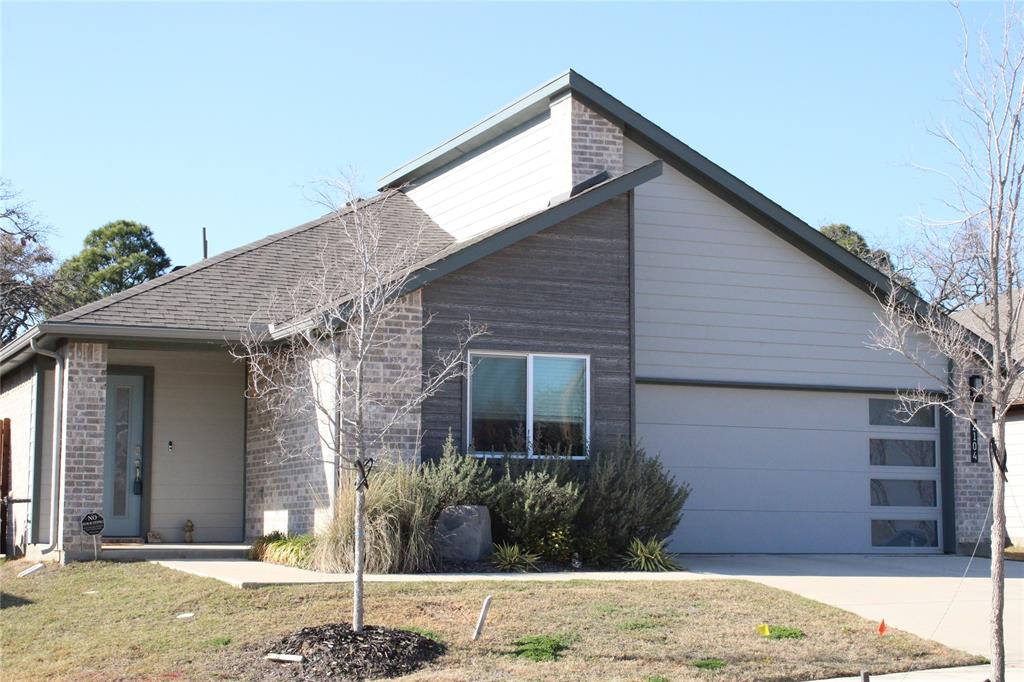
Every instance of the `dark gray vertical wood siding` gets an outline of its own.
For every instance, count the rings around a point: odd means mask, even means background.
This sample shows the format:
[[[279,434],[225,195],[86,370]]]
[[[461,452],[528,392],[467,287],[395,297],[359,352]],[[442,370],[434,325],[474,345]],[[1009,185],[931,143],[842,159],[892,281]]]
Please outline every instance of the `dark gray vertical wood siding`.
[[[423,290],[424,317],[432,316],[423,333],[424,368],[436,362],[437,352],[452,350],[467,321],[485,325],[490,333],[474,342],[473,349],[590,354],[591,358],[591,449],[603,449],[632,436],[632,391],[630,268],[630,227],[628,198],[625,194],[430,283]],[[436,457],[450,428],[461,448],[465,448],[465,378],[451,381],[422,405],[423,456]]]

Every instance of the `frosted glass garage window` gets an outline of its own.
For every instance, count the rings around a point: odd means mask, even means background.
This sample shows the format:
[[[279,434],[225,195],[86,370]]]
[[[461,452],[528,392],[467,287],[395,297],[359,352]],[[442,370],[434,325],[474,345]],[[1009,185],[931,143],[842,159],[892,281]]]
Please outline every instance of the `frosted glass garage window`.
[[[937,520],[914,520],[910,519],[880,520],[871,520],[871,534],[872,546],[879,547],[938,547],[938,541]]]
[[[871,506],[923,507],[935,507],[937,503],[936,492],[936,480],[875,479],[871,479]]]
[[[870,465],[880,466],[934,467],[936,463],[935,441],[927,440],[876,439],[872,438],[870,442]]]
[[[909,416],[902,408],[901,401],[894,399],[869,399],[869,421],[870,425],[887,426],[928,427],[935,427],[935,411],[933,406],[924,407]]]
[[[588,412],[589,359],[585,356],[470,352],[468,439],[474,452],[482,453],[513,453],[520,454],[586,456],[589,429]]]

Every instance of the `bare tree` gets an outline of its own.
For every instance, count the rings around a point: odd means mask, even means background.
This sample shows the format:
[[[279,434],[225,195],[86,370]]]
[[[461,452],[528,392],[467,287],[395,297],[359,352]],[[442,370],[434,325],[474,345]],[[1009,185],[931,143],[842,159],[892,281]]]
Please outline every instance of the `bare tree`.
[[[44,317],[44,309],[53,292],[55,256],[44,243],[48,230],[34,215],[28,202],[24,201],[8,179],[0,177],[0,347],[13,340],[21,333]]]
[[[317,191],[317,200],[329,207],[333,236],[320,246],[319,259],[294,287],[276,297],[270,307],[270,326],[250,321],[234,354],[249,365],[250,379],[248,393],[268,419],[266,429],[284,458],[312,458],[333,468],[331,486],[337,486],[340,467],[355,471],[353,630],[363,630],[363,576],[365,561],[365,493],[374,461],[397,453],[398,442],[408,438],[409,422],[416,409],[448,381],[464,373],[465,347],[484,330],[468,325],[449,351],[438,354],[433,365],[425,368],[416,340],[430,320],[423,317],[412,279],[433,254],[423,227],[411,234],[394,234],[384,217],[394,193],[366,201],[357,199],[348,180],[326,181]],[[316,424],[316,442],[303,449],[292,437],[296,423]]]
[[[952,220],[923,224],[918,242],[906,251],[906,262],[923,296],[919,299],[893,281],[883,297],[884,309],[873,345],[903,355],[942,384],[948,382],[935,355],[948,357],[955,369],[945,396],[921,390],[901,396],[903,410],[909,415],[918,409],[938,407],[959,420],[965,430],[974,429],[992,466],[991,529],[991,657],[993,682],[1005,680],[1004,615],[1005,486],[1007,479],[1006,420],[1008,411],[1021,394],[1022,361],[1020,332],[1024,299],[1021,271],[1021,191],[1024,184],[1024,49],[1022,16],[1014,5],[1006,4],[998,40],[988,40],[984,31],[973,36],[962,16],[963,54],[958,76],[960,121],[954,126],[944,126],[933,132],[954,152],[955,170],[941,173],[952,185],[952,198],[946,206],[955,213]]]

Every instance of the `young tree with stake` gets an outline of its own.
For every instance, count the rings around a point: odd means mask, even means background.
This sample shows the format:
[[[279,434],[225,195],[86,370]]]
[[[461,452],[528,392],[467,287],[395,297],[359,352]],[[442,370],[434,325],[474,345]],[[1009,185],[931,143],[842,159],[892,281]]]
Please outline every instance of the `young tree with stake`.
[[[234,353],[249,366],[248,398],[255,400],[266,421],[265,429],[284,458],[311,458],[329,465],[331,487],[338,485],[338,469],[350,469],[355,486],[353,631],[363,631],[363,576],[365,561],[365,495],[375,459],[399,454],[399,444],[415,426],[415,410],[448,381],[464,373],[465,349],[484,330],[468,325],[449,351],[439,354],[426,369],[419,352],[406,352],[431,320],[422,318],[419,293],[412,285],[413,278],[438,250],[422,229],[397,234],[387,228],[385,216],[395,193],[387,193],[367,201],[357,199],[347,179],[325,182],[316,195],[330,210],[332,238],[320,246],[318,262],[291,288],[274,297],[269,309],[271,325],[249,322]],[[297,424],[315,423],[316,439],[299,445],[294,436]]]
[[[974,41],[961,17],[964,38],[962,63],[958,77],[961,126],[941,128],[934,133],[954,151],[956,169],[941,174],[951,182],[953,199],[946,205],[956,213],[954,220],[924,225],[916,243],[906,252],[906,266],[918,284],[921,300],[892,280],[888,292],[879,292],[885,306],[873,344],[878,348],[903,355],[944,385],[947,381],[929,360],[937,353],[948,358],[954,370],[945,396],[918,390],[901,396],[903,410],[909,415],[918,409],[939,407],[961,422],[963,430],[975,429],[981,446],[980,466],[988,459],[992,469],[991,524],[991,642],[992,682],[1005,681],[1004,611],[1005,486],[1008,474],[1005,426],[1008,411],[1024,388],[1020,330],[1024,300],[1021,270],[1021,191],[1024,184],[1024,49],[1022,16],[1014,5],[1006,5],[998,44],[991,44],[982,34]]]

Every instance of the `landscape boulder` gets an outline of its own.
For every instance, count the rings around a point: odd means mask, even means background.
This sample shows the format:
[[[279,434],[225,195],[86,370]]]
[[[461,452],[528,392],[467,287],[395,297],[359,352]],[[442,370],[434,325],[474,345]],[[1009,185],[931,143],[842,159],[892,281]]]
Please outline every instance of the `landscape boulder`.
[[[441,553],[442,560],[459,562],[470,561],[478,561],[490,555],[492,551],[491,524],[489,512],[486,506],[478,505],[447,506],[440,514],[435,529],[435,538]]]

